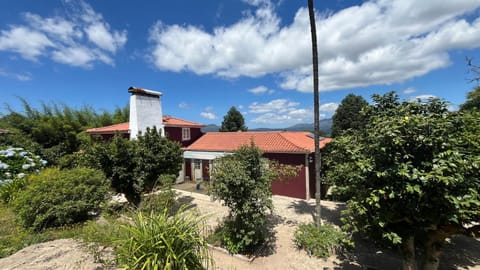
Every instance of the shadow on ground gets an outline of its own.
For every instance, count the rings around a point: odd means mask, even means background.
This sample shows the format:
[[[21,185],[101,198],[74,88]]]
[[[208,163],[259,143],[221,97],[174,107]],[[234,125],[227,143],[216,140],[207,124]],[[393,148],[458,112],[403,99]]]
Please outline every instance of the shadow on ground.
[[[369,269],[401,269],[401,258],[396,251],[376,246],[372,241],[357,237],[354,239],[355,245],[355,249],[351,251],[349,255],[345,256],[340,264],[335,269],[356,269],[360,270]],[[443,253],[441,258],[439,270],[456,269],[465,269],[480,265],[480,240],[459,235],[453,237],[449,243],[445,244]],[[327,222],[338,226],[342,225],[340,218],[341,216],[341,211],[344,207],[337,205],[328,205],[322,205],[322,219]],[[293,209],[296,214],[303,215],[307,214],[311,216],[311,221],[314,222],[315,218],[315,205],[309,203],[303,200],[299,200],[291,202],[288,208]],[[422,257],[417,254],[418,263],[421,264]]]
[[[355,239],[355,248],[348,257],[344,259],[338,267],[341,269],[352,269],[357,270],[372,269],[402,269],[401,265],[402,263],[401,258],[395,251],[377,247],[370,241],[363,239]],[[480,265],[480,240],[460,235],[458,235],[451,238],[450,242],[445,244],[440,261],[439,270],[462,269],[467,269]],[[420,270],[422,262],[422,256],[417,253],[417,262]]]
[[[186,210],[192,209],[197,207],[197,204],[191,202],[195,201],[194,200],[194,198],[190,196],[181,195],[176,197],[176,203],[173,207],[172,212],[176,213],[181,207],[184,207],[185,211]]]
[[[456,236],[452,237],[450,242],[444,245],[444,251],[442,256],[440,260],[440,270],[453,269],[468,269],[466,268],[480,265],[480,239],[476,239],[468,237],[461,235]]]
[[[335,205],[322,205],[321,212],[322,219],[328,223],[333,224],[337,226],[341,226],[341,211],[345,209],[345,207],[340,205]],[[291,202],[288,208],[292,209],[293,208],[296,214],[308,214],[312,217],[311,221],[314,222],[315,220],[315,206],[303,200],[300,200]]]
[[[285,220],[286,219],[280,216],[281,215],[272,214],[268,216],[267,221],[267,238],[264,244],[255,252],[255,256],[260,257],[265,257],[274,254],[276,251],[276,245],[277,239],[275,227],[280,224],[282,224]]]

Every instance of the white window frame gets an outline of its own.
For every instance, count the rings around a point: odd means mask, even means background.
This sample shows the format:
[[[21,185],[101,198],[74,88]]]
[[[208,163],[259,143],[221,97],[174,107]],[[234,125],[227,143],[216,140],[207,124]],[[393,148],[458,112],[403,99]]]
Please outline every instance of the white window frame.
[[[191,135],[190,128],[182,128],[182,141],[186,141],[191,139]]]

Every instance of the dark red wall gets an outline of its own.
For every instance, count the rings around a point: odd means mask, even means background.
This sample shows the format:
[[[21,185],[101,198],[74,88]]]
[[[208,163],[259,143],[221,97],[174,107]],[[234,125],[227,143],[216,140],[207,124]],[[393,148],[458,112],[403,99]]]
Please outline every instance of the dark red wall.
[[[173,141],[177,141],[178,142],[184,147],[188,146],[199,138],[203,135],[200,128],[190,128],[190,140],[184,141],[182,141],[182,127],[165,127],[164,130],[165,128],[166,137]]]
[[[186,159],[184,160],[185,164],[185,178],[187,178],[187,175],[189,179],[192,180],[192,174],[191,163],[191,159]]]
[[[286,164],[294,166],[300,165],[302,166],[295,177],[289,179],[288,181],[276,180],[272,183],[272,193],[275,195],[280,195],[303,199],[306,199],[305,166],[305,154],[287,154],[265,153],[263,156],[271,160],[275,160],[282,164]]]

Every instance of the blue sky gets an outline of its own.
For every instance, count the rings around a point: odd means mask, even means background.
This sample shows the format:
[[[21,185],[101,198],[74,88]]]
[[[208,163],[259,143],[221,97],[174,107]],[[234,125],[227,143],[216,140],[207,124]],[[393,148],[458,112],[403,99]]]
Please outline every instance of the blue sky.
[[[128,87],[133,86],[160,91],[164,94],[162,101],[164,113],[205,124],[213,123],[220,124],[229,108],[235,105],[243,114],[249,127],[285,127],[298,123],[313,123],[310,33],[306,1],[280,0],[247,0],[109,1],[14,0],[0,2],[0,102],[19,109],[18,95],[37,106],[42,102],[64,103],[76,107],[90,105],[97,109],[112,110],[129,102]],[[480,64],[480,0],[444,0],[389,0],[363,1],[332,0],[316,1],[317,31],[319,46],[321,115],[329,118],[347,93],[361,95],[369,101],[372,94],[396,90],[404,99],[433,96],[445,98],[454,108],[465,101],[465,96],[475,85],[467,80],[473,75],[468,73],[465,57],[472,57]]]

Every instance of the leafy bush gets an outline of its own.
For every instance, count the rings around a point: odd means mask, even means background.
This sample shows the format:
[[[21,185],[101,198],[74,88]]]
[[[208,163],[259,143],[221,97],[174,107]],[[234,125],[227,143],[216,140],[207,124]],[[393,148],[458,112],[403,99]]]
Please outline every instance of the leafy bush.
[[[89,146],[80,153],[77,163],[83,166],[99,169],[103,171],[107,178],[111,180],[111,187],[117,192],[125,194],[129,202],[136,204],[140,203],[141,193],[151,191],[158,186],[164,185],[164,178],[168,176],[174,180],[180,169],[183,161],[181,148],[179,144],[160,136],[155,129],[147,129],[146,133],[133,141],[123,138],[117,134],[110,142],[101,142]],[[65,166],[70,166],[72,158],[65,158]]]
[[[21,178],[11,181],[5,182],[2,184],[0,184],[0,199],[3,203],[7,204],[11,202],[16,198],[20,191],[21,191],[26,187],[27,183],[27,179],[25,178]]]
[[[305,249],[310,256],[312,255],[321,258],[326,258],[338,252],[350,247],[353,247],[353,243],[348,236],[348,235],[331,225],[323,225],[318,228],[313,224],[300,224],[294,234],[294,244],[300,249]]]
[[[116,251],[118,261],[121,267],[129,269],[206,269],[213,268],[213,263],[208,248],[207,243],[201,234],[203,227],[204,219],[199,217],[191,211],[186,211],[182,208],[174,215],[170,217],[167,209],[160,213],[151,212],[147,215],[140,211],[134,217],[134,221],[132,225],[126,225],[122,226],[126,233],[127,237],[119,239]]]
[[[159,176],[164,175],[177,175],[181,168],[183,161],[183,157],[181,147],[179,143],[160,136],[155,127],[151,129],[148,127],[145,133],[137,137],[136,144],[136,151],[135,156],[136,166],[135,175],[139,180],[143,191],[152,191],[155,187],[161,183]]]
[[[90,217],[92,212],[98,211],[105,199],[108,189],[108,183],[101,172],[93,169],[79,168],[70,170],[48,169],[39,174],[31,177],[31,181],[24,191],[20,192],[17,198],[14,202],[14,209],[21,224],[26,228],[31,228],[38,231],[50,227],[56,227],[79,222],[86,220]]]
[[[266,220],[268,210],[272,209],[271,188],[271,182],[275,177],[273,170],[269,169],[268,161],[262,158],[262,153],[253,143],[249,146],[243,146],[232,155],[225,157],[217,161],[212,174],[213,181],[211,187],[211,192],[226,205],[230,209],[220,232],[223,245],[232,253],[251,253],[259,246],[264,243],[267,235],[267,225]]]
[[[175,198],[176,193],[171,187],[173,182],[175,179],[175,175],[161,175],[159,178],[162,184],[162,188],[157,192],[155,194],[151,194],[147,196],[144,196],[139,206],[139,210],[145,213],[149,213],[153,211],[162,211],[166,209],[170,209],[172,214],[176,210],[178,203]]]

